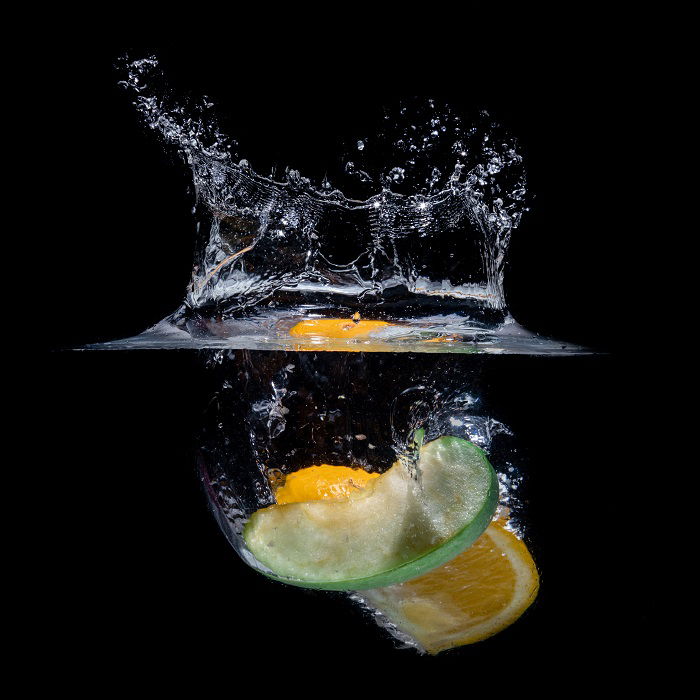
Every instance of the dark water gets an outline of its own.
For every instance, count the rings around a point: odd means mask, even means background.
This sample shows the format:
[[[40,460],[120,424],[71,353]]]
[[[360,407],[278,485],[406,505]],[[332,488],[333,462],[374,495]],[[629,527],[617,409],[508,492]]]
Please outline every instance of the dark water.
[[[52,353],[45,362],[47,382],[42,435],[50,454],[67,456],[66,466],[52,470],[50,458],[42,469],[43,519],[60,523],[61,546],[50,550],[49,560],[61,573],[48,594],[52,618],[112,649],[118,636],[131,635],[131,654],[144,659],[154,645],[167,653],[196,659],[202,654],[244,665],[271,654],[284,656],[286,663],[302,663],[311,656],[322,664],[357,654],[389,664],[409,664],[414,652],[400,649],[341,595],[303,591],[274,583],[253,571],[236,556],[209,513],[195,464],[205,413],[217,381],[216,370],[204,370],[201,355],[183,352]],[[445,654],[425,663],[496,664],[505,657],[532,666],[544,658],[574,665],[584,658],[608,658],[623,646],[628,651],[651,643],[656,613],[648,556],[650,537],[645,530],[644,505],[649,499],[649,477],[631,444],[630,387],[623,363],[611,355],[573,358],[461,357],[446,385],[470,376],[470,362],[479,362],[479,388],[490,411],[514,433],[507,454],[524,477],[518,495],[525,537],[543,577],[539,599],[520,621],[491,640]],[[381,382],[366,383],[382,355],[346,354],[347,373],[337,386],[363,393],[368,416],[385,398]],[[240,431],[230,430],[231,452],[250,452],[249,429],[241,420]],[[308,376],[328,368],[328,355],[305,353],[303,359]],[[391,435],[386,421],[378,425],[365,421],[361,428],[385,446]],[[348,447],[321,441],[306,448],[310,460]],[[256,365],[298,363],[300,357],[264,352]],[[111,664],[93,650],[80,646],[92,663]],[[493,458],[497,468],[505,456],[496,450]],[[431,355],[412,359],[431,362]]]

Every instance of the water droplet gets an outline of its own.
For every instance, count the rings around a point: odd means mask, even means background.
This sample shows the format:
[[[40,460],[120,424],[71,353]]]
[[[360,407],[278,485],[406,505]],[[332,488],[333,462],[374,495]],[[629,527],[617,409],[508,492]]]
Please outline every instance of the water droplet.
[[[399,167],[395,167],[389,171],[389,175],[390,179],[396,183],[400,183],[404,181],[405,175],[405,170]]]

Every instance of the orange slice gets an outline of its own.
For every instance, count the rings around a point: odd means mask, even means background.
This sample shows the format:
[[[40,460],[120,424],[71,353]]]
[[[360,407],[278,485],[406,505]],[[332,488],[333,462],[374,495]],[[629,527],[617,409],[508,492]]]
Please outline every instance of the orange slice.
[[[276,490],[275,497],[278,504],[284,504],[316,500],[342,498],[346,497],[355,490],[364,488],[370,480],[380,476],[376,473],[368,473],[364,469],[322,464],[302,469],[287,476],[283,485]]]
[[[365,603],[383,613],[399,630],[413,639],[429,654],[436,654],[443,650],[484,640],[514,623],[535,600],[539,586],[539,576],[534,562],[525,544],[513,533],[494,521],[472,546],[454,559],[429,573],[400,584],[364,591],[359,594]]]
[[[366,338],[372,332],[387,326],[394,325],[385,321],[344,319],[311,319],[299,322],[290,329],[289,334],[294,337],[311,337],[341,339],[354,338]]]

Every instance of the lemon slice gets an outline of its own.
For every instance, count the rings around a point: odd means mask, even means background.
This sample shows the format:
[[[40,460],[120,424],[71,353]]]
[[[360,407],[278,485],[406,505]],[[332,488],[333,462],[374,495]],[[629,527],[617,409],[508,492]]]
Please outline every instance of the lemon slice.
[[[436,654],[447,649],[484,640],[514,623],[535,600],[539,586],[539,576],[531,555],[524,543],[512,532],[495,521],[468,549],[444,565],[415,579],[385,587],[362,591],[359,595],[366,604],[382,613],[403,633],[411,638],[429,654]]]

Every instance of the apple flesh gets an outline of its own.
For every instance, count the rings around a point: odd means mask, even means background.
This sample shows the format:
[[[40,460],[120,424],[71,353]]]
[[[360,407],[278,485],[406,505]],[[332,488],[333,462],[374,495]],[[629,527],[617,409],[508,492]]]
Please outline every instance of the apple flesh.
[[[420,447],[418,467],[420,479],[413,478],[406,465],[399,460],[385,473],[369,482],[364,489],[341,500],[317,500],[270,506],[253,513],[242,532],[248,549],[265,568],[262,572],[277,580],[303,587],[336,590],[359,590],[389,585],[414,578],[452,559],[472,544],[491,522],[498,500],[498,482],[496,474],[482,450],[471,442],[455,437],[442,437]]]

